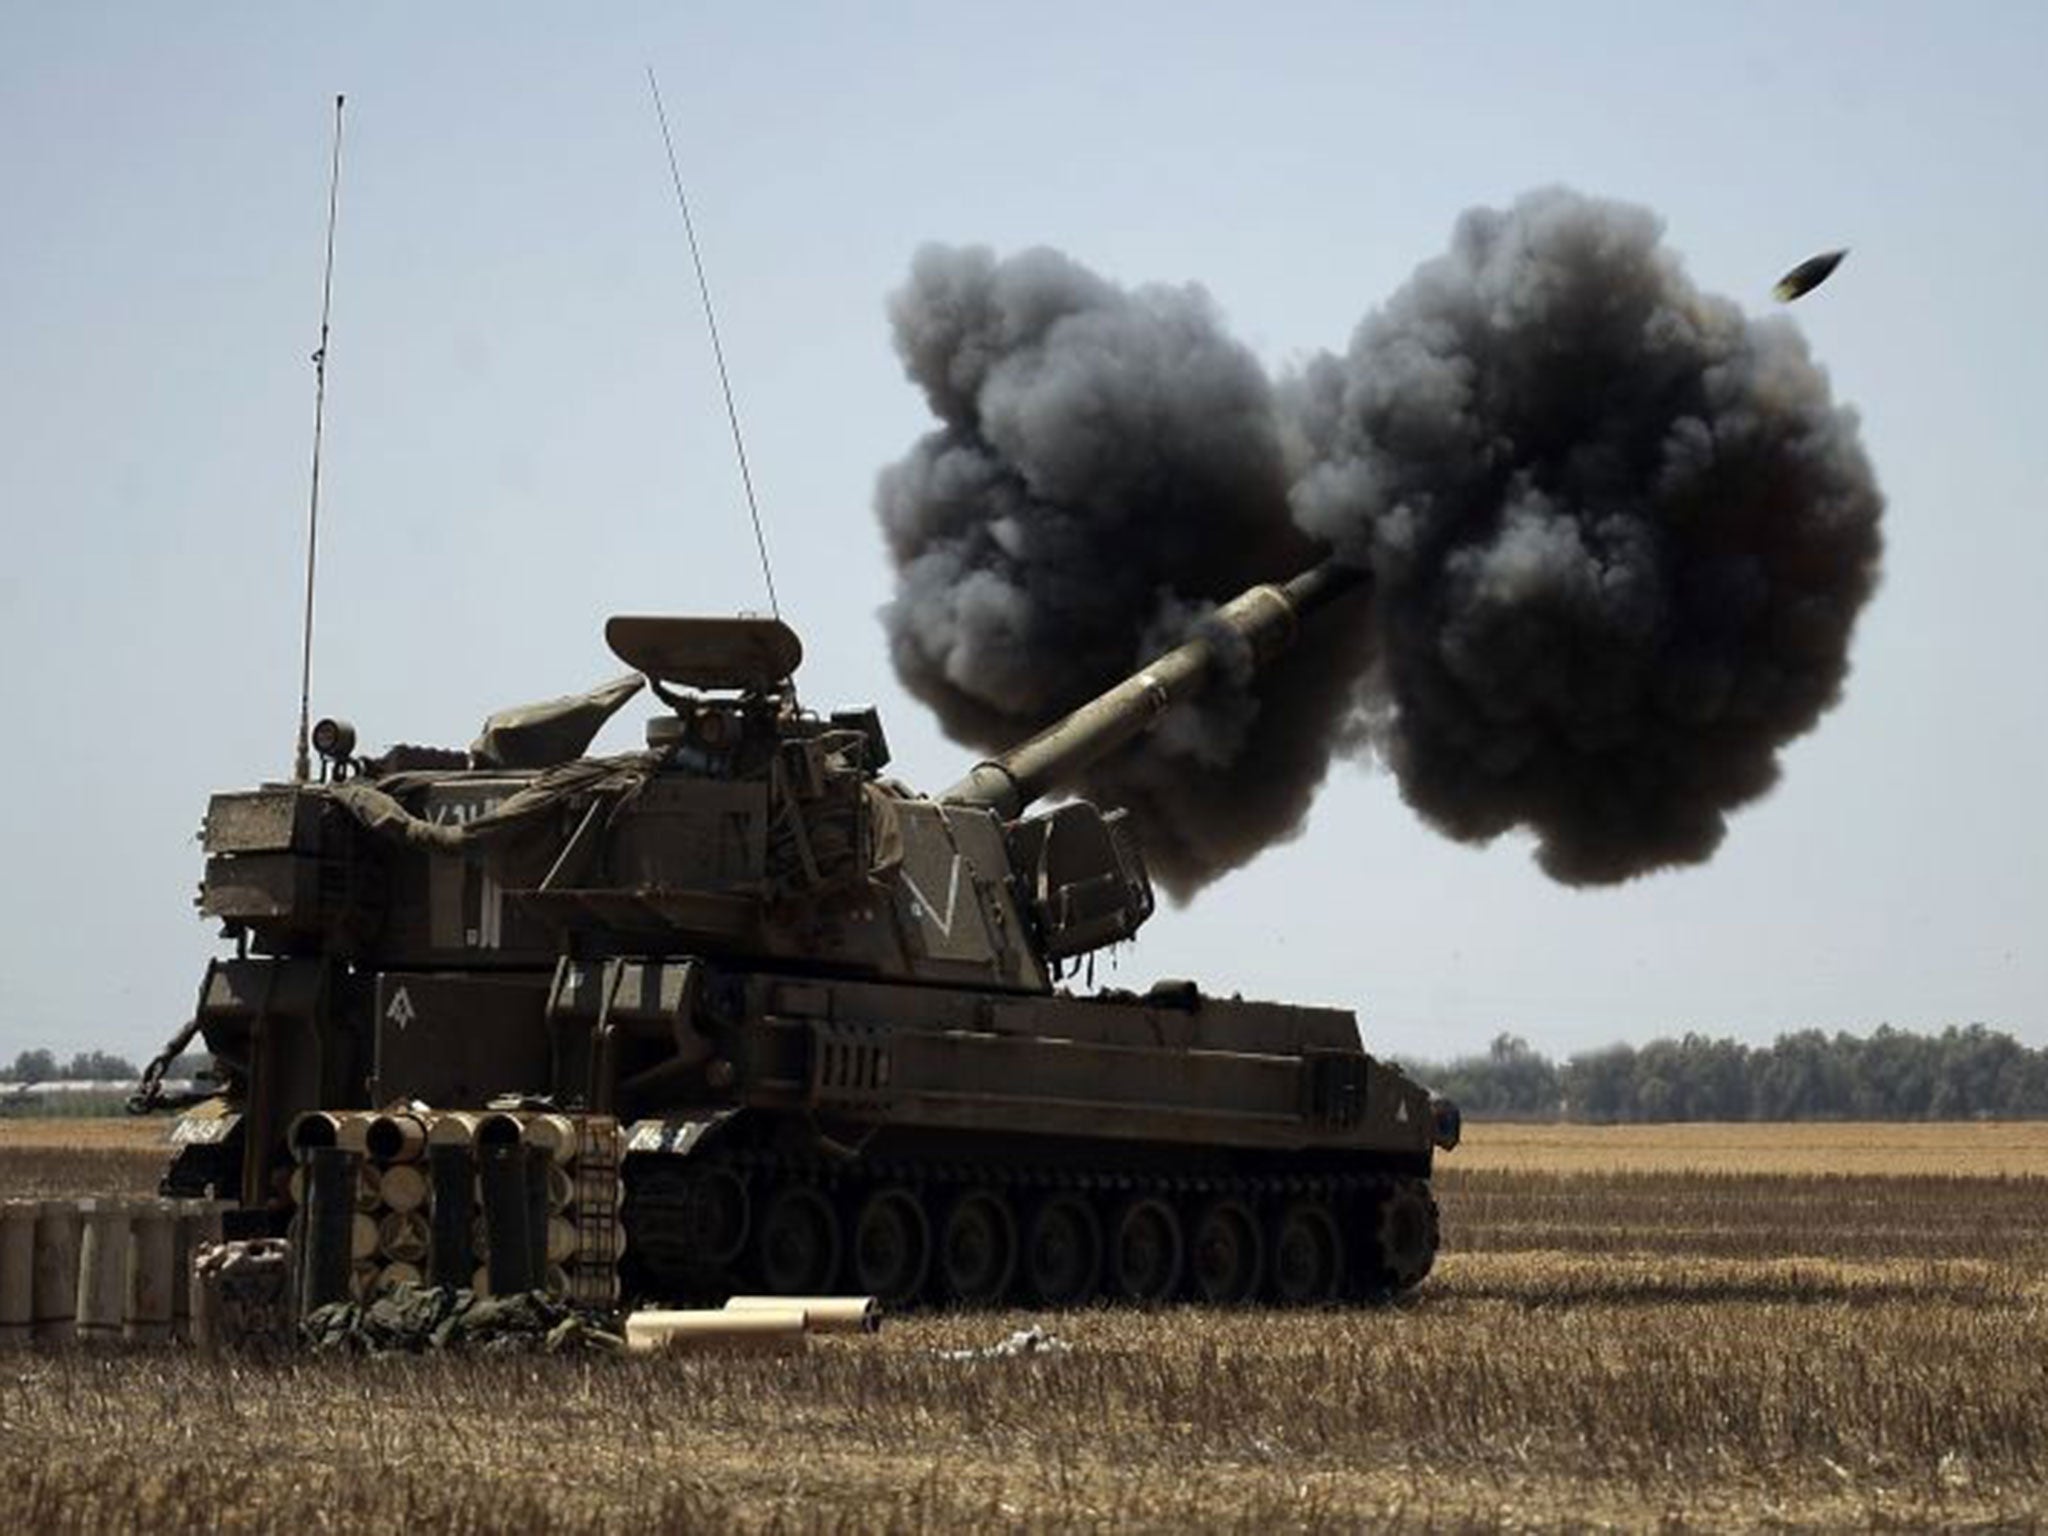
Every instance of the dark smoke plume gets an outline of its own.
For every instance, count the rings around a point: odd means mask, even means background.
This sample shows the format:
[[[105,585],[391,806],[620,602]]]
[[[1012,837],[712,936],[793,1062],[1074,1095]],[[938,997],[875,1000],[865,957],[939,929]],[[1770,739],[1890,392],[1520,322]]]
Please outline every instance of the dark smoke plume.
[[[1877,582],[1882,501],[1849,410],[1833,405],[1826,378],[1789,321],[1747,319],[1732,302],[1696,290],[1647,210],[1552,189],[1460,218],[1449,254],[1428,263],[1358,331],[1344,357],[1320,359],[1289,391],[1298,433],[1293,504],[1301,524],[1373,571],[1384,707],[1376,712],[1379,745],[1410,804],[1451,836],[1484,840],[1519,824],[1535,832],[1542,867],[1564,882],[1608,881],[1709,856],[1725,834],[1725,815],[1773,785],[1779,747],[1811,727],[1840,694],[1854,619]]]
[[[1011,745],[1101,691],[1183,636],[1208,608],[1254,582],[1289,575],[1315,558],[1315,546],[1292,524],[1271,386],[1254,358],[1226,334],[1199,288],[1120,289],[1049,249],[998,260],[986,250],[927,247],[890,307],[898,350],[942,425],[881,476],[877,505],[899,573],[897,595],[883,612],[899,674],[955,738],[989,750]],[[1179,896],[1296,831],[1330,758],[1329,722],[1340,715],[1366,635],[1338,626],[1257,684],[1212,688],[1197,705],[1164,722],[1147,747],[1096,769],[1084,787],[1103,803],[1130,807],[1153,871]]]
[[[1547,872],[1566,882],[1608,881],[1709,856],[1724,834],[1726,814],[1771,786],[1781,745],[1811,727],[1840,691],[1854,619],[1877,581],[1881,501],[1855,429],[1789,322],[1756,320],[1691,286],[1648,211],[1553,190],[1461,218],[1449,254],[1426,264],[1352,339],[1276,391],[1197,288],[1119,289],[1050,250],[998,261],[985,250],[925,249],[891,308],[899,351],[942,425],[881,477],[877,501],[900,576],[885,618],[898,671],[956,738],[988,749],[1012,744],[1117,680],[1251,582],[1294,574],[1330,548],[1373,572],[1372,594],[1317,616],[1283,662],[1257,679],[1233,678],[1086,781],[1091,796],[1131,807],[1155,871],[1180,896],[1297,830],[1332,753],[1370,737],[1412,805],[1448,834],[1477,841],[1526,826]]]

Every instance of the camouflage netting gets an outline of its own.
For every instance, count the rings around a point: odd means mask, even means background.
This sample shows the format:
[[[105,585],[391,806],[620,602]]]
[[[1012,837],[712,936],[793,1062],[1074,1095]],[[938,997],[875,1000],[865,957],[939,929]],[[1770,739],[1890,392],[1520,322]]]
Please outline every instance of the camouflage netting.
[[[462,823],[435,823],[409,809],[404,799],[444,779],[439,771],[394,773],[372,782],[357,778],[329,788],[329,796],[372,834],[427,853],[474,859],[509,889],[526,889],[539,882],[561,852],[563,808],[587,798],[610,802],[612,813],[638,795],[666,759],[665,751],[652,750],[565,762],[539,773],[485,814]]]
[[[583,693],[500,711],[491,715],[468,753],[474,767],[494,769],[544,769],[574,761],[584,755],[598,732],[643,686],[643,678],[635,672]]]
[[[401,1284],[367,1302],[336,1302],[313,1311],[301,1324],[301,1339],[316,1352],[383,1353],[437,1350],[500,1352],[620,1351],[624,1348],[613,1313],[578,1307],[546,1293],[530,1292],[500,1297],[479,1297],[469,1290]]]

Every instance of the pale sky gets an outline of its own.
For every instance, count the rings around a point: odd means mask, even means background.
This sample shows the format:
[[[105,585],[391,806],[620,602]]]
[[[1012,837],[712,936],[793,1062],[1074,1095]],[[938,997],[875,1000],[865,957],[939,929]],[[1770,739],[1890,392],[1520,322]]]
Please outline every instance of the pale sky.
[[[0,815],[0,1058],[34,1045],[147,1053],[185,1017],[214,937],[191,910],[206,794],[289,772],[331,99],[349,96],[329,392],[315,710],[351,717],[372,749],[400,739],[465,746],[490,711],[614,676],[600,633],[607,614],[764,606],[743,499],[643,70],[659,70],[712,280],[786,615],[807,638],[806,702],[881,705],[903,779],[936,790],[969,762],[895,686],[875,614],[891,583],[870,504],[875,474],[929,424],[890,347],[883,306],[922,241],[1055,245],[1120,283],[1199,281],[1270,369],[1343,344],[1358,320],[1446,242],[1457,212],[1554,182],[1655,207],[1698,284],[1762,310],[1778,273],[1819,248],[1854,248],[1832,281],[1792,311],[1863,429],[1888,500],[1886,581],[1859,627],[1845,702],[1787,754],[1782,787],[1742,813],[1712,864],[1592,893],[1552,885],[1515,837],[1474,850],[1422,827],[1380,773],[1340,766],[1303,837],[1153,921],[1104,981],[1192,975],[1216,990],[1358,1008],[1369,1050],[1443,1058],[1510,1028],[1553,1054],[1693,1027],[1762,1041],[1781,1029],[1986,1022],[2048,1045],[2048,684],[2047,520],[2048,10],[2036,5],[949,4],[615,6],[560,22],[561,8],[299,7],[8,7],[0,18],[0,714],[7,721]],[[603,743],[631,745],[641,710]]]

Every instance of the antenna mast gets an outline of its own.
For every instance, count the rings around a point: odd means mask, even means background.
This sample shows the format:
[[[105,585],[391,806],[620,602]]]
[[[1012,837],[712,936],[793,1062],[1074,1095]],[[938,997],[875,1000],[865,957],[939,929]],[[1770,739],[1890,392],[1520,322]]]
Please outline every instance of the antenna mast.
[[[745,492],[772,615],[779,619],[779,607],[759,507],[757,502],[705,270],[680,174],[669,126],[653,67],[649,64],[647,71],[667,154],[674,189],[685,226]]]
[[[344,96],[337,94],[334,105],[335,112],[325,253],[319,344],[312,357],[316,372],[315,418],[312,449],[302,646],[302,672],[293,780],[306,783],[311,775],[309,735],[310,675],[313,628],[321,452],[324,421],[324,401],[342,137]]]

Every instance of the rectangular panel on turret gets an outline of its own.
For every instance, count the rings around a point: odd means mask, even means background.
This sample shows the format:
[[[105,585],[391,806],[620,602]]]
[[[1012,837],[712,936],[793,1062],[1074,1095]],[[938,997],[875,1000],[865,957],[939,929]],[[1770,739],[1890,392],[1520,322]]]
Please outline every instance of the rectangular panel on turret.
[[[544,1094],[553,1090],[550,1042],[545,1016],[550,975],[504,976],[386,972],[377,977],[375,1062],[370,1098],[380,1104],[398,1098],[420,1100],[437,1107],[478,1107],[497,1094]]]
[[[931,959],[987,964],[994,959],[994,947],[983,915],[973,868],[967,856],[955,844],[940,808],[928,802],[905,802],[897,806],[903,855],[895,871],[894,893],[902,925],[914,947]]]
[[[617,818],[610,845],[608,876],[611,884],[631,889],[710,892],[758,890],[764,878],[768,812],[766,784],[746,782],[724,782],[678,777],[653,779]]]

